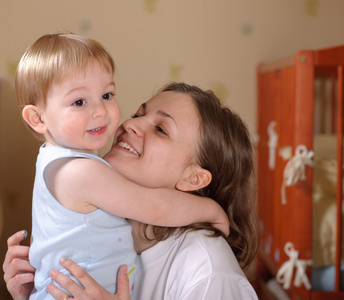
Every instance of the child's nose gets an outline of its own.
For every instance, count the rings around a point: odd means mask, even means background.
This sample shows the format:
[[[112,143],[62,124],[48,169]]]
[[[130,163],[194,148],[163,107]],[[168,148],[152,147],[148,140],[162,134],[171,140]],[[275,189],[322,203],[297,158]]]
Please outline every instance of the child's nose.
[[[103,116],[107,114],[107,110],[104,104],[105,103],[99,102],[95,103],[93,110],[93,117],[95,118]]]

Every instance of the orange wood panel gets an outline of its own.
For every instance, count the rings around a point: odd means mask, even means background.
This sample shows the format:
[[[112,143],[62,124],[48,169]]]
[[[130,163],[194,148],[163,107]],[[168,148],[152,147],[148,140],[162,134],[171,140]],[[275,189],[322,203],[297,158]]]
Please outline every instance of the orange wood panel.
[[[343,112],[343,66],[338,66],[337,93],[337,152],[337,179],[336,202],[336,211],[337,215],[336,222],[336,247],[335,270],[335,291],[340,291],[341,274],[340,270],[341,262],[342,228],[342,201],[343,197],[342,184],[341,184],[343,176]]]
[[[309,150],[313,149],[314,97],[314,81],[316,74],[331,76],[339,82],[336,93],[342,100],[343,96],[343,68],[339,67],[341,75],[337,75],[337,67],[344,64],[344,46],[340,46],[316,51],[301,51],[294,56],[266,64],[262,64],[257,68],[258,132],[260,140],[257,146],[258,207],[261,230],[260,263],[266,278],[268,271],[272,276],[276,276],[277,271],[281,264],[289,259],[284,252],[284,244],[290,241],[299,252],[299,259],[307,260],[312,258],[312,192],[313,172],[312,168],[306,167],[306,179],[286,188],[287,204],[281,204],[281,187],[283,180],[283,173],[286,163],[278,154],[280,149],[291,145],[293,154],[298,145],[305,145]],[[337,280],[336,286],[337,292],[321,292],[308,290],[303,286],[297,288],[292,286],[287,292],[292,299],[323,299],[332,300],[343,299],[344,292],[339,290],[339,271],[340,263],[337,258]],[[276,121],[275,129],[278,135],[278,145],[276,151],[276,162],[274,170],[268,167],[269,154],[267,129],[270,121]],[[340,248],[343,222],[341,213],[341,207],[338,206],[337,254]],[[336,119],[343,119],[343,108],[339,108],[340,112]],[[338,133],[341,149],[343,132]],[[342,205],[340,193],[337,201]],[[309,267],[307,273],[309,279],[311,279]],[[341,166],[342,161],[338,161]]]
[[[313,54],[310,50],[297,53],[296,60],[296,79],[295,118],[294,143],[295,147],[299,145],[305,145],[309,150],[313,148],[313,125],[314,111],[313,107],[314,97],[314,81]],[[311,168],[306,167],[306,180],[298,182],[293,188],[293,208],[294,246],[300,253],[299,259],[311,259],[312,235],[312,191],[313,173]]]
[[[340,300],[344,299],[344,292],[323,292],[313,291],[312,294],[311,300]]]
[[[315,59],[314,64],[318,66],[325,65],[325,66],[329,66],[344,65],[344,46],[336,46],[338,47],[333,47],[319,50],[314,52],[315,54]]]

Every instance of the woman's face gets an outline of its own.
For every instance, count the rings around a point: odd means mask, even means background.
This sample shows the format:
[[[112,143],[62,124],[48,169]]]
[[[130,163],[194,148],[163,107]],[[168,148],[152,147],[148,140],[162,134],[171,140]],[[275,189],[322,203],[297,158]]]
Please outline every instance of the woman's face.
[[[160,93],[142,105],[140,107],[132,119],[126,120],[117,130],[112,148],[104,158],[111,166],[128,179],[134,182],[147,187],[156,187],[175,188],[177,182],[183,178],[191,169],[195,162],[196,148],[199,141],[199,120],[196,108],[191,97],[185,94],[169,91]]]

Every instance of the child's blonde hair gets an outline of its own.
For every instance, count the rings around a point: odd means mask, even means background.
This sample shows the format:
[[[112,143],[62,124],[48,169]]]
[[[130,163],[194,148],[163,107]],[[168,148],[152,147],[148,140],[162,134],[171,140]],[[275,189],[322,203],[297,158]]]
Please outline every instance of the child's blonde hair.
[[[36,105],[38,103],[45,105],[49,89],[53,83],[57,84],[72,72],[80,72],[84,71],[90,62],[94,59],[103,66],[105,70],[114,74],[115,68],[113,59],[106,49],[98,42],[92,39],[72,33],[61,33],[57,34],[48,34],[41,37],[31,46],[27,50],[22,57],[16,70],[15,83],[15,89],[18,103],[21,110],[28,104]],[[41,135],[34,132],[35,136],[41,139]]]

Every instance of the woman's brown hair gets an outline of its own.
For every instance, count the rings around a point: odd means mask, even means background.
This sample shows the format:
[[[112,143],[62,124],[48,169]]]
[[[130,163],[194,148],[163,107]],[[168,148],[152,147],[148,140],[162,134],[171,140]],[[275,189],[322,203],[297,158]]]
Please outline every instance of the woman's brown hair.
[[[161,92],[171,91],[190,95],[199,113],[201,138],[198,147],[197,161],[201,167],[211,172],[212,180],[209,185],[193,193],[211,198],[218,202],[227,213],[230,221],[230,235],[226,239],[243,269],[247,268],[255,258],[258,248],[259,237],[257,223],[256,188],[254,165],[254,152],[247,127],[239,116],[230,109],[222,104],[212,91],[204,91],[197,87],[182,83],[171,83],[161,90]],[[210,237],[218,236],[222,234],[209,224],[200,223],[180,228],[174,228],[154,227],[155,239],[161,241],[176,233],[181,233],[187,230],[210,229],[215,232]]]

